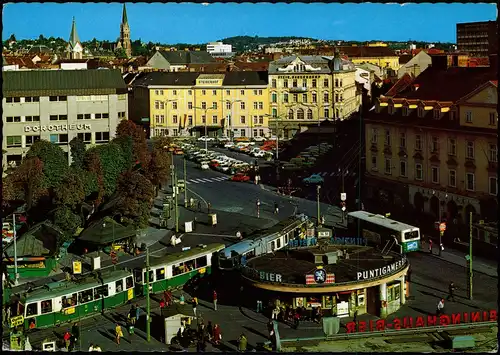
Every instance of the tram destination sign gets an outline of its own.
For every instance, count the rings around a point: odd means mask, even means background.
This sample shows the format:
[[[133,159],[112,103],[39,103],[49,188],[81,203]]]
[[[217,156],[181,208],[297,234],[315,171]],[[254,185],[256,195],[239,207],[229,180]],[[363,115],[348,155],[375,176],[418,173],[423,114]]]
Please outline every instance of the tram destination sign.
[[[395,272],[401,268],[406,264],[406,257],[403,255],[402,259],[385,266],[370,270],[362,271],[357,272],[357,281],[365,280],[382,276]]]

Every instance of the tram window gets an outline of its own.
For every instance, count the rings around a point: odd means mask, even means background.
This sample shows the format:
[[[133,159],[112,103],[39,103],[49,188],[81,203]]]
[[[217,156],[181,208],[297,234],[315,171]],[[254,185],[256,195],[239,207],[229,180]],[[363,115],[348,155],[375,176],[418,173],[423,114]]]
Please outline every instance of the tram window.
[[[41,302],[41,313],[44,314],[52,312],[52,300],[50,299]]]
[[[276,243],[277,241],[277,247],[278,249],[281,248],[281,239],[277,239]]]
[[[74,306],[76,306],[77,302],[77,295],[75,292],[74,294],[67,296],[63,296],[62,299],[62,308],[66,308]]]
[[[116,293],[124,291],[123,290],[123,280],[118,280],[117,282],[116,280],[115,287]]]
[[[134,277],[130,276],[126,278],[126,289],[129,289],[133,287],[133,278]]]
[[[207,265],[207,256],[205,255],[201,257],[200,257],[195,260],[196,266],[196,268],[200,268],[208,266]]]
[[[79,292],[79,303],[86,303],[92,301],[93,301],[93,289],[89,289],[81,292]]]
[[[191,261],[187,261],[185,262],[185,266],[186,272],[188,272],[194,270],[195,266],[195,260],[189,260]]]
[[[154,282],[154,275],[152,270],[150,270],[149,273],[149,282]],[[146,280],[146,272],[144,272],[144,280]]]
[[[30,316],[37,315],[38,313],[38,304],[36,303],[31,303],[30,305],[29,303],[26,309],[26,316]]]
[[[284,237],[285,245],[288,244],[289,238],[289,234],[287,234],[289,233],[285,234],[285,239]]]
[[[135,274],[136,283],[142,283],[143,278],[143,274],[141,270],[137,270],[136,269]]]
[[[173,268],[173,276],[179,275],[184,273],[188,271],[188,270],[184,263],[180,263],[182,264],[174,265]]]
[[[102,285],[104,286],[101,286],[94,288],[94,295],[95,299],[97,299],[103,297],[107,297],[109,294],[107,285]]]
[[[162,268],[156,269],[156,281],[165,279],[165,269],[163,266]]]

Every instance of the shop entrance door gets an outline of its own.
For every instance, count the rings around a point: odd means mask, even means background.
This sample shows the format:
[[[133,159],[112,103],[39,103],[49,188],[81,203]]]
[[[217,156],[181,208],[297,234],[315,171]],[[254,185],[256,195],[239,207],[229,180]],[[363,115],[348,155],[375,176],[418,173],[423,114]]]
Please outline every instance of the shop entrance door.
[[[372,315],[379,316],[380,312],[380,299],[379,288],[377,287],[371,287],[366,289],[366,300],[365,300],[367,307],[367,313]]]

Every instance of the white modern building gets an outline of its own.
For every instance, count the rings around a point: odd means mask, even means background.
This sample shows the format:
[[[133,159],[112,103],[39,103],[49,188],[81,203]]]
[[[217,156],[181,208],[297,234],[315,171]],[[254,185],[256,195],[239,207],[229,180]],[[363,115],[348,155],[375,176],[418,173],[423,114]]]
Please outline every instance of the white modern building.
[[[119,70],[35,70],[33,71],[8,71],[3,73],[2,130],[3,136],[2,147],[4,155],[3,164],[4,171],[8,165],[19,164],[32,144],[41,139],[56,143],[68,154],[70,141],[75,137],[80,137],[88,146],[107,142],[115,136],[117,126],[120,121],[128,118],[128,104],[127,87]]]
[[[224,44],[223,42],[211,42],[207,44],[207,52],[211,54],[218,53],[231,53],[232,51],[232,45],[228,44]]]

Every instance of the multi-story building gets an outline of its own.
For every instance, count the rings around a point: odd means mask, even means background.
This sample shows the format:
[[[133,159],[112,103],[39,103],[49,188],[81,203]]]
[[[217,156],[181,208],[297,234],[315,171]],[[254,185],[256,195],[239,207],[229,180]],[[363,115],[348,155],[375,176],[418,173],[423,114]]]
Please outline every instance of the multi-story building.
[[[393,96],[379,98],[376,108],[365,117],[366,127],[366,191],[365,202],[386,212],[398,212],[409,206],[415,211],[427,213],[434,216],[436,220],[447,218],[448,222],[459,225],[468,221],[469,213],[496,220],[498,211],[496,196],[498,191],[497,179],[498,159],[497,132],[498,128],[496,68],[442,68],[433,66],[425,71],[404,89]]]
[[[207,44],[207,51],[212,57],[217,58],[229,58],[234,56],[235,54],[232,50],[232,45],[228,44],[224,44],[223,42],[211,42]]]
[[[456,27],[457,31],[457,46],[459,51],[467,52],[472,57],[486,57],[493,54],[498,54],[498,38],[497,25],[496,21],[484,21],[486,22],[457,23]]]
[[[151,72],[134,82],[133,91],[135,106],[137,110],[134,114],[137,119],[148,118],[150,123],[150,136],[205,135],[205,130],[209,136],[220,135],[238,137],[245,137],[268,136],[268,120],[269,104],[268,81],[266,72],[228,72],[224,74],[205,74],[185,72]]]
[[[396,73],[400,66],[399,61],[399,56],[391,49],[387,47],[352,46],[342,46],[338,48],[342,55],[347,56],[350,61],[356,65],[360,64],[369,63],[380,67],[384,72],[384,78],[396,76]]]
[[[75,137],[80,137],[85,143],[90,145],[108,142],[115,134],[118,123],[128,117],[128,109],[127,88],[118,70],[38,70],[34,71],[9,71],[3,73],[3,96],[2,105],[3,137],[2,148],[6,157],[3,164],[18,164],[33,143],[41,139],[49,141],[61,146],[66,153],[69,151],[69,142]]]
[[[145,66],[145,69],[150,69],[154,70],[175,72],[181,70],[186,70],[191,64],[206,64],[215,63],[216,61],[209,53],[201,51],[186,51],[157,51],[148,61]]]
[[[358,111],[361,101],[361,97],[356,86],[355,75],[356,70],[353,64],[340,58],[338,54],[335,58],[331,57],[311,56],[290,56],[270,63],[269,70],[269,89],[271,114],[270,127],[274,133],[285,138],[289,138],[311,125],[318,125],[321,121],[331,118],[342,120],[350,117],[353,113]]]

